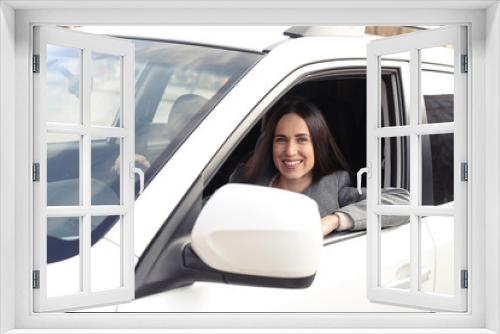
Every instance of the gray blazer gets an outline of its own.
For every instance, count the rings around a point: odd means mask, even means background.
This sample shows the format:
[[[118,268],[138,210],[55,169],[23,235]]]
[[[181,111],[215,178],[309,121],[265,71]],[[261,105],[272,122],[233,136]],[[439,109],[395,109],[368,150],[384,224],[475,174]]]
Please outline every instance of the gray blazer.
[[[362,188],[362,194],[359,194],[356,188],[351,186],[349,174],[345,171],[338,171],[325,176],[308,187],[303,193],[316,201],[318,205],[321,217],[337,212],[341,212],[349,216],[352,220],[354,224],[351,230],[362,230],[366,229],[366,188]],[[409,205],[409,194],[407,190],[398,188],[383,188],[381,199],[382,204],[391,205]],[[382,220],[382,227],[396,226],[408,223],[410,217],[404,216],[384,216]],[[268,186],[272,178],[272,175],[266,175],[256,182],[259,185]],[[239,168],[231,175],[230,182],[238,182],[239,177],[242,169]]]

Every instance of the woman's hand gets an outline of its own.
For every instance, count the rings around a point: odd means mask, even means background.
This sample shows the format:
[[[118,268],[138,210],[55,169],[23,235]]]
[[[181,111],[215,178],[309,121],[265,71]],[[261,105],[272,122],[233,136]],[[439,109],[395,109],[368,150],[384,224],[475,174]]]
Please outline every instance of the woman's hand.
[[[150,168],[151,164],[150,163],[145,156],[136,153],[135,156],[135,163],[138,163],[145,167],[146,169]],[[119,173],[120,169],[120,155],[115,161],[113,168],[114,171],[118,173]]]
[[[323,236],[327,235],[338,228],[340,223],[339,218],[339,216],[335,214],[331,214],[321,218],[321,224],[322,228]]]

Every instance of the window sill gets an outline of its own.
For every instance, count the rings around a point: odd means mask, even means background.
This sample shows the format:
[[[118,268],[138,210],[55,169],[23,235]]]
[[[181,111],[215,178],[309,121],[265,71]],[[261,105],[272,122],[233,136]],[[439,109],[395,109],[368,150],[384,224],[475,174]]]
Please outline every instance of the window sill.
[[[449,333],[460,334],[497,334],[496,332],[483,328],[457,329],[294,329],[290,328],[278,329],[249,329],[245,328],[239,329],[234,329],[221,328],[217,329],[142,329],[138,330],[108,329],[18,329],[6,332],[3,334],[61,334],[65,333],[78,334],[171,334],[175,333],[190,334],[222,334],[229,333],[260,334],[282,334],[286,333],[301,334],[339,334],[343,333],[350,334],[367,334],[371,333],[378,334],[394,334],[398,333],[419,334],[445,334]]]

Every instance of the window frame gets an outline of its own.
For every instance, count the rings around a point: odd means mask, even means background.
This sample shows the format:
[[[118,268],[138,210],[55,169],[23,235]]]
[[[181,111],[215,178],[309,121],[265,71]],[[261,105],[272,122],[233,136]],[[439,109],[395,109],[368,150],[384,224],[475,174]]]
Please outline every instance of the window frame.
[[[420,327],[422,332],[453,332],[465,327],[464,332],[499,333],[500,322],[497,318],[500,303],[499,254],[499,228],[488,222],[498,221],[500,217],[498,206],[499,190],[497,172],[500,166],[498,159],[500,138],[498,134],[499,116],[488,110],[499,110],[500,69],[497,63],[500,55],[500,10],[498,4],[492,1],[453,3],[444,1],[431,4],[445,9],[422,8],[416,11],[407,9],[427,5],[409,1],[402,4],[385,1],[369,4],[360,1],[347,6],[343,2],[307,4],[304,0],[291,9],[275,0],[273,10],[261,3],[221,4],[214,1],[203,5],[212,9],[213,15],[206,15],[206,9],[195,8],[189,2],[183,7],[175,4],[157,3],[158,9],[150,1],[135,6],[151,6],[137,15],[137,9],[120,9],[117,3],[107,2],[109,9],[89,8],[97,5],[83,1],[75,2],[70,9],[34,10],[58,5],[51,1],[23,2],[10,0],[0,4],[0,99],[1,103],[0,128],[2,135],[0,142],[1,160],[8,162],[0,167],[0,181],[2,185],[0,196],[0,238],[0,332],[5,333],[16,328],[16,333],[41,332],[28,328],[89,328],[88,333],[107,332],[96,328],[125,328],[134,322],[138,333],[142,324],[149,322],[153,327],[163,328],[167,322],[170,328],[182,328],[191,326],[188,318],[207,328],[245,328],[247,322],[252,321],[255,332],[263,332],[258,327],[280,332],[298,325],[304,333],[312,332],[311,328],[343,328],[363,325],[359,332],[386,332],[375,327],[389,324],[401,332],[417,332],[410,327]],[[468,219],[478,221],[469,240],[469,256],[471,263],[470,287],[469,310],[466,314],[440,314],[395,316],[391,315],[320,314],[195,314],[100,316],[85,314],[78,316],[64,314],[34,315],[28,311],[29,300],[30,272],[20,263],[29,264],[29,252],[24,246],[32,241],[29,223],[33,219],[29,206],[31,176],[30,161],[33,124],[30,115],[31,98],[29,46],[30,25],[34,23],[136,24],[243,23],[261,24],[283,22],[304,22],[304,17],[308,17],[307,23],[362,24],[367,21],[381,24],[418,23],[464,23],[472,26],[471,51],[473,91],[469,91],[469,107],[487,112],[472,112],[468,115],[469,149],[471,153],[468,194],[470,199]],[[489,164],[485,162],[486,152],[494,154]],[[374,6],[381,10],[359,11]],[[484,284],[489,293],[487,298],[484,292]],[[489,139],[482,133],[486,130]],[[10,194],[15,188],[15,197]],[[422,320],[427,327],[422,329]],[[5,185],[16,186],[9,189]],[[15,60],[16,68],[11,67]],[[489,29],[485,30],[485,21]]]
[[[422,50],[446,43],[453,44],[453,61],[460,64],[461,55],[467,52],[466,38],[467,32],[465,26],[451,26],[437,29],[433,31],[425,31],[371,42],[368,47],[367,81],[368,85],[368,143],[367,163],[372,170],[368,183],[368,215],[367,219],[368,243],[371,253],[369,260],[369,284],[368,293],[370,300],[400,304],[410,300],[409,305],[429,307],[435,306],[436,309],[462,311],[467,309],[467,291],[461,287],[460,276],[461,270],[467,270],[467,250],[464,244],[466,239],[467,209],[467,183],[460,179],[460,164],[467,161],[467,136],[465,119],[468,111],[466,104],[461,102],[467,101],[467,73],[463,73],[458,65],[454,67],[454,122],[431,124],[436,126],[431,134],[452,134],[455,142],[453,148],[454,160],[453,164],[454,204],[447,213],[438,204],[421,204],[424,180],[423,167],[424,158],[421,153],[424,148],[423,131],[431,130],[429,124],[423,122],[419,112],[421,91],[424,84],[420,78],[424,65],[420,54]],[[396,290],[384,287],[381,282],[382,250],[382,237],[380,233],[380,221],[382,216],[396,213],[396,206],[384,205],[380,202],[381,190],[381,155],[379,146],[383,140],[394,137],[401,138],[406,135],[410,140],[410,205],[399,208],[400,213],[410,216],[410,286],[408,290]],[[421,260],[422,253],[420,235],[423,222],[422,217],[434,215],[453,217],[453,295],[444,297],[438,293],[421,293],[420,279],[422,267]],[[409,120],[404,127],[384,127],[381,121],[381,108],[373,105],[380,105],[381,85],[381,70],[384,61],[382,57],[389,57],[393,53],[410,51],[410,97]],[[453,129],[449,130],[451,124]]]
[[[40,286],[35,292],[34,309],[50,310],[78,308],[90,304],[107,304],[109,299],[121,302],[134,299],[133,225],[134,221],[134,163],[133,159],[135,126],[134,111],[134,90],[135,51],[131,42],[113,38],[95,38],[89,34],[58,28],[36,26],[34,30],[34,50],[40,57],[40,70],[34,78],[34,98],[37,103],[34,107],[34,160],[40,164],[40,181],[34,184],[34,213],[43,217],[33,221],[34,235],[33,265],[40,273]],[[48,296],[47,224],[44,220],[58,216],[62,212],[65,216],[75,216],[84,212],[79,218],[79,289],[74,293],[64,296]],[[49,112],[47,103],[42,98],[46,93],[48,72],[47,45],[52,44],[78,50],[81,73],[79,111],[82,119],[76,124],[58,123],[47,121]],[[47,205],[48,178],[47,137],[52,133],[66,133],[80,136],[79,145],[79,202],[74,205],[61,208]],[[118,213],[121,233],[119,268],[120,281],[118,286],[99,291],[93,290],[91,280],[93,270],[91,250],[91,220],[97,211],[101,215],[113,215]],[[97,126],[91,122],[92,111],[90,105],[91,98],[92,56],[95,52],[105,53],[117,57],[120,61],[120,77],[119,116],[121,120],[118,126]],[[121,172],[119,176],[119,204],[103,205],[92,203],[91,182],[92,138],[99,138],[105,136],[119,141],[119,161]]]

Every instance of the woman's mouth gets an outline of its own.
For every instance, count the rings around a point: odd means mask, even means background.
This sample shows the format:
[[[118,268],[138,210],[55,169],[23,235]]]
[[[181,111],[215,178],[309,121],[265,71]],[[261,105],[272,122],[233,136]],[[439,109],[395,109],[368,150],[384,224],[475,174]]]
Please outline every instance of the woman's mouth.
[[[296,169],[302,162],[302,160],[282,160],[283,165],[288,169]]]

